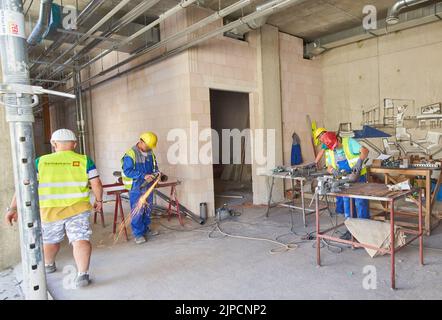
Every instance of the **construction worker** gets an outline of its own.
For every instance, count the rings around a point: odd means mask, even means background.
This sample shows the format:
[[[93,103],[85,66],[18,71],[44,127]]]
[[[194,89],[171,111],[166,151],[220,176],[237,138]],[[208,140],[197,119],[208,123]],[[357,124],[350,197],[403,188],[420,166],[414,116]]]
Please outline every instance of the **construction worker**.
[[[46,273],[52,273],[56,271],[55,259],[66,232],[70,243],[73,247],[73,254],[77,267],[78,274],[75,279],[75,287],[83,287],[89,285],[90,281],[89,274],[89,267],[92,248],[90,241],[92,232],[90,226],[90,213],[92,209],[89,196],[89,184],[95,196],[94,209],[99,212],[102,208],[102,200],[103,188],[95,164],[88,156],[74,153],[77,143],[77,138],[71,130],[61,129],[52,133],[51,143],[55,152],[36,159],[36,166],[38,177],[38,186],[39,202],[42,225],[42,232],[44,248],[45,267]],[[5,218],[10,225],[17,220],[17,207],[15,194]]]
[[[366,182],[366,170],[363,166],[364,161],[367,159],[369,151],[367,148],[363,147],[353,138],[342,137],[337,137],[336,133],[328,131],[324,128],[318,128],[315,132],[315,137],[327,148],[325,152],[327,169],[330,174],[337,178],[344,174],[352,174],[356,182]],[[370,219],[369,208],[369,204],[368,200],[362,199],[354,199],[353,202],[357,217],[366,219]],[[336,213],[345,213],[345,219],[350,218],[350,198],[345,198],[337,197],[336,202]],[[350,239],[351,235],[348,231],[340,238],[345,239]]]
[[[153,151],[156,147],[157,143],[157,136],[151,132],[146,132],[141,135],[138,143],[126,152],[121,160],[122,164],[122,176],[124,185],[129,191],[130,204],[132,211],[136,207],[141,196],[145,194],[156,178],[160,175],[155,155]],[[153,193],[147,198],[147,205],[143,206],[142,211],[132,215],[131,225],[136,244],[141,244],[147,241],[147,236],[154,236],[159,232],[150,230],[150,225],[151,221],[150,217],[153,204]]]

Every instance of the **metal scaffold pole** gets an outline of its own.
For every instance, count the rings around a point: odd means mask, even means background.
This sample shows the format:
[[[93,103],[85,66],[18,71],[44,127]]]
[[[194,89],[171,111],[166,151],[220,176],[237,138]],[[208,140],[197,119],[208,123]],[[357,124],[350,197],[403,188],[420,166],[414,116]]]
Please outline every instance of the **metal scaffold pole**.
[[[0,102],[5,106],[6,120],[9,124],[11,141],[12,156],[19,221],[23,275],[23,286],[25,297],[30,300],[47,299],[47,295],[40,216],[39,211],[36,170],[34,165],[35,155],[33,128],[34,117],[32,108],[38,101],[37,97],[32,94],[28,64],[28,56],[25,35],[25,27],[22,0],[0,0],[0,52],[2,71],[2,93]]]

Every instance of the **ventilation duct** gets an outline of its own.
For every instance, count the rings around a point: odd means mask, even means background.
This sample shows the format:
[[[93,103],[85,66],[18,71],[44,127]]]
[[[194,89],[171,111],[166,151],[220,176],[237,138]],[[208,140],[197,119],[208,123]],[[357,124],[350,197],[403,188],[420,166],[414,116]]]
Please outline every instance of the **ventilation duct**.
[[[395,32],[442,20],[442,1],[420,8],[401,13],[399,16],[399,23],[392,25],[388,24],[385,20],[378,21],[377,29],[371,30],[366,30],[361,26],[360,26],[324,36],[306,44],[304,55],[307,58],[311,58],[320,54],[325,51],[330,49],[373,38]]]
[[[41,42],[48,32],[49,32],[50,26],[52,7],[53,0],[42,0],[40,4],[40,9],[39,18],[36,25],[30,35],[27,41],[29,45],[34,46]]]
[[[243,39],[245,34],[253,30],[259,29],[262,26],[267,22],[268,18],[268,16],[264,16],[255,19],[238,27],[233,29],[225,34],[227,36],[239,39]],[[273,6],[274,5],[273,1],[269,1],[269,2],[263,4],[256,7],[256,12],[259,12],[269,8]],[[228,21],[227,23],[231,22],[232,21]]]
[[[407,8],[418,5],[422,3],[429,2],[431,2],[431,0],[401,0],[397,2],[390,8],[388,15],[386,19],[387,24],[392,25],[397,24],[399,21],[399,17],[400,11],[401,11]]]

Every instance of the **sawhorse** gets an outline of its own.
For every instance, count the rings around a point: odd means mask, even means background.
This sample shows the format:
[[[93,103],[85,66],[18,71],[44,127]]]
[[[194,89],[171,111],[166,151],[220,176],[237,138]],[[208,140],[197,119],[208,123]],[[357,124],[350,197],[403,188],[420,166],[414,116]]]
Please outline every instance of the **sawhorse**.
[[[114,220],[113,223],[113,234],[116,234],[116,229],[118,221],[119,214],[121,219],[120,226],[124,227],[125,237],[128,242],[129,240],[127,230],[125,223],[125,219],[124,212],[122,205],[122,201],[121,194],[128,193],[128,190],[124,189],[124,185],[121,183],[115,183],[113,184],[103,185],[103,189],[108,188],[113,188],[118,187],[119,189],[108,191],[105,193],[108,195],[115,195]],[[105,227],[103,210],[94,213],[94,224],[98,223],[97,222],[97,215],[100,214],[101,218],[102,226]],[[105,202],[110,202],[109,200]]]
[[[180,207],[179,201],[177,197],[176,186],[180,184],[180,183],[181,182],[177,181],[176,182],[164,183],[159,183],[156,188],[157,189],[167,187],[171,187],[169,199],[168,204],[167,214],[168,216],[168,220],[169,222],[172,216],[173,215],[177,215],[181,226],[184,226],[184,221],[179,207]],[[174,205],[175,209],[172,208]]]

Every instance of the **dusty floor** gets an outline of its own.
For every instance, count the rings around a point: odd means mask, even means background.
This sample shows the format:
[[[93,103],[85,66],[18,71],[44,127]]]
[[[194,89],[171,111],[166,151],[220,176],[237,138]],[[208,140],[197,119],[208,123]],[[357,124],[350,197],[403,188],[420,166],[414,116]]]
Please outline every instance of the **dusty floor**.
[[[23,300],[23,294],[21,290],[19,281],[18,281],[13,269],[7,269],[0,272],[0,301],[5,300]]]
[[[285,209],[273,209],[269,218],[265,218],[265,207],[243,209],[242,215],[222,223],[221,228],[226,232],[237,235],[278,240],[282,242],[298,242],[298,248],[280,253],[271,253],[271,249],[283,249],[283,247],[273,242],[225,237],[218,232],[212,232],[213,226],[200,227],[187,218],[185,229],[195,231],[175,231],[165,227],[181,230],[175,217],[170,222],[163,218],[154,218],[154,226],[162,233],[142,245],[136,245],[131,241],[127,242],[121,238],[115,245],[111,233],[112,208],[108,204],[106,217],[107,227],[103,229],[100,225],[94,226],[93,242],[94,248],[91,269],[93,283],[90,287],[78,290],[69,289],[69,282],[73,274],[73,260],[70,248],[65,246],[57,260],[59,271],[48,276],[48,287],[54,299],[275,299],[442,299],[442,249],[429,249],[425,251],[425,267],[418,265],[418,250],[415,246],[406,248],[397,255],[397,291],[390,290],[389,256],[371,259],[363,249],[353,250],[345,247],[341,253],[336,253],[336,248],[322,249],[322,267],[315,267],[315,251],[312,241],[302,241],[301,236],[314,230],[314,216],[308,216],[308,227],[303,229],[300,214],[294,213],[295,234],[290,232],[291,226],[290,212]],[[377,276],[376,289],[367,291],[363,286],[364,277],[363,268],[368,265],[375,266]],[[442,248],[442,227],[438,227],[430,238],[426,238],[424,245],[435,248]],[[329,215],[323,212],[322,219],[324,228],[331,222]]]

